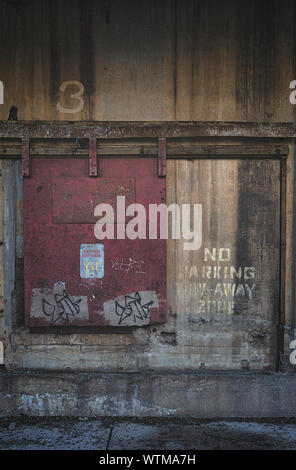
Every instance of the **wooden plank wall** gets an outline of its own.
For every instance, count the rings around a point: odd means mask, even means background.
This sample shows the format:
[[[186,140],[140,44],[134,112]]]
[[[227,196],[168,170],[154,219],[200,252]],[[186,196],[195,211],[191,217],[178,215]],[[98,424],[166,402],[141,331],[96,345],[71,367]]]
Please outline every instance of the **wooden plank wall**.
[[[19,119],[62,120],[156,120],[292,121],[296,122],[296,113],[289,101],[290,81],[296,79],[295,60],[295,3],[291,0],[276,1],[234,0],[161,0],[125,0],[25,0],[17,2],[0,2],[0,78],[4,85],[4,104],[0,106],[0,119],[7,119],[11,105],[17,106]],[[113,340],[119,349],[132,344],[154,344],[153,336],[147,339],[144,333],[138,333],[135,340],[119,335],[114,339],[101,338],[99,362],[96,351],[89,353],[88,345],[97,345],[97,337],[74,338],[69,339],[84,355],[79,364],[73,359],[75,368],[115,362],[107,353]],[[171,313],[183,315],[187,308],[180,295],[176,298],[176,285],[180,275],[191,262],[182,250],[177,250],[174,242],[169,242],[168,296]],[[42,339],[42,344],[51,344],[52,348],[44,352],[37,339],[31,340],[37,345],[24,356],[21,339],[14,343],[17,365],[48,364],[51,368],[60,363],[61,351],[56,345],[56,339],[48,335]],[[168,161],[168,203],[176,202],[176,188],[181,184],[185,192],[184,198],[192,199],[191,179],[200,177],[187,161]],[[191,348],[179,349],[179,360],[170,351],[159,357],[157,347],[150,363],[144,353],[142,359],[126,359],[125,368],[135,361],[147,365],[166,366],[166,357],[177,367],[191,367],[201,359],[190,359]],[[293,248],[293,223],[296,219],[293,201],[294,193],[294,152],[292,148],[287,167],[287,244],[290,255]],[[287,323],[291,322],[293,312],[295,271],[289,262],[286,275],[287,287],[286,303]],[[239,218],[237,192],[231,203],[233,229],[235,233]],[[172,315],[164,334],[175,334],[175,319]],[[210,165],[204,177],[210,183],[217,169]],[[239,362],[225,361],[223,367],[239,367]],[[225,172],[232,173],[232,163],[225,161]],[[224,182],[217,179],[217,194],[222,191]],[[81,96],[73,99],[69,95],[80,92]],[[78,107],[74,113],[64,111]],[[36,357],[40,353],[39,363]]]
[[[125,0],[31,0],[27,1],[0,3],[0,70],[5,92],[5,102],[0,107],[0,119],[7,119],[10,106],[15,105],[19,110],[19,119],[128,120],[173,120],[292,121],[294,108],[289,104],[289,82],[294,79],[295,31],[295,2],[291,0],[276,1],[234,0],[161,0]],[[70,99],[69,95],[80,90],[75,86],[67,88],[65,93],[59,93],[61,83],[75,80],[84,85],[84,108],[79,112],[71,114],[58,111],[57,103],[65,107],[75,107],[80,101]]]

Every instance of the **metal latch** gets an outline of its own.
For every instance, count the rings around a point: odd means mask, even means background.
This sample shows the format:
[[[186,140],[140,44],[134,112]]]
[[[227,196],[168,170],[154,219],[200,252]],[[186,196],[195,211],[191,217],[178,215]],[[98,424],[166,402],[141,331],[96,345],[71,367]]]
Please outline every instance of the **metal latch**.
[[[29,177],[30,175],[30,140],[28,139],[22,139],[21,147],[22,165],[22,176],[25,177]]]
[[[89,176],[98,176],[98,172],[97,155],[97,139],[95,138],[90,138],[89,141]]]
[[[167,176],[166,175],[166,138],[159,138],[158,141],[158,176],[163,177]]]

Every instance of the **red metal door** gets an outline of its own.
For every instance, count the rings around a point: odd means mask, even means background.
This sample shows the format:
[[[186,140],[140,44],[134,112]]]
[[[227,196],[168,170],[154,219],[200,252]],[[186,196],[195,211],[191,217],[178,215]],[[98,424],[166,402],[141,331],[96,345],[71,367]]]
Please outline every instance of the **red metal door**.
[[[100,325],[123,326],[136,326],[166,322],[166,240],[148,238],[148,205],[165,202],[165,179],[158,176],[157,158],[100,158],[100,177],[88,177],[88,160],[84,158],[52,158],[32,158],[30,177],[24,179],[24,221],[25,255],[25,323],[30,326]],[[94,208],[101,203],[107,203],[113,206],[116,214],[117,196],[125,196],[126,206],[133,203],[140,203],[145,207],[147,216],[147,239],[109,239],[99,240],[95,237],[94,228],[98,218],[94,216]],[[115,238],[117,225],[122,222],[115,218]]]

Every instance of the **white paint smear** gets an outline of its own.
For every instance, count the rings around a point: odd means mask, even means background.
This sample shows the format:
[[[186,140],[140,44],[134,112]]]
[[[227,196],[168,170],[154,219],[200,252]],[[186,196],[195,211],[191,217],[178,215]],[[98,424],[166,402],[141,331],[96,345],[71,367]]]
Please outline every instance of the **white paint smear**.
[[[0,342],[0,364],[4,364],[4,347],[2,342]]]

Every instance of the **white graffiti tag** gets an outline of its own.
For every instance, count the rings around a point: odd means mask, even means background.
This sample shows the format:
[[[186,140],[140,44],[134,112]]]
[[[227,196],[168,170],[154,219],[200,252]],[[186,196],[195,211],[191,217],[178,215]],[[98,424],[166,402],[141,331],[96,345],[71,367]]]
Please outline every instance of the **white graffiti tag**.
[[[134,260],[131,258],[117,258],[114,260],[111,259],[112,269],[122,271],[128,273],[133,270],[136,274],[145,274],[144,267],[145,262],[144,261],[140,261]]]

